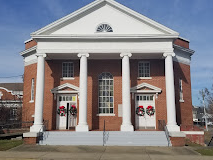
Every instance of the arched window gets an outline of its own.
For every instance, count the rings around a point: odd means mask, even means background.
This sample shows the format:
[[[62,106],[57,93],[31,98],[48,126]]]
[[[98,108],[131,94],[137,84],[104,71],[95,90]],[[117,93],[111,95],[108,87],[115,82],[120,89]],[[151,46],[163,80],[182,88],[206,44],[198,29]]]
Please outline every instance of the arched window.
[[[113,32],[113,30],[111,26],[107,24],[100,24],[97,28],[97,30],[95,31],[100,32]]]
[[[113,81],[113,77],[111,73],[103,72],[105,73],[100,74],[99,77],[99,114],[110,114],[114,113],[114,90]]]

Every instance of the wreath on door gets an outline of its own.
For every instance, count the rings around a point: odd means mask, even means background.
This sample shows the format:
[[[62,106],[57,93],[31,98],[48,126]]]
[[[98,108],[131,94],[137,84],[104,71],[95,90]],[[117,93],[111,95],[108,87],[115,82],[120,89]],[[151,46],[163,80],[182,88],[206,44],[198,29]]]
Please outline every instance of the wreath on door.
[[[136,115],[140,116],[144,116],[145,115],[145,111],[143,106],[140,106],[136,108]]]
[[[64,106],[60,106],[58,110],[57,109],[57,113],[61,116],[66,116],[67,111],[65,107]]]
[[[148,106],[146,109],[146,111],[147,115],[152,116],[154,115],[155,111],[154,107],[152,106]]]
[[[70,114],[72,115],[76,115],[77,113],[77,109],[75,105],[72,105],[70,109]]]

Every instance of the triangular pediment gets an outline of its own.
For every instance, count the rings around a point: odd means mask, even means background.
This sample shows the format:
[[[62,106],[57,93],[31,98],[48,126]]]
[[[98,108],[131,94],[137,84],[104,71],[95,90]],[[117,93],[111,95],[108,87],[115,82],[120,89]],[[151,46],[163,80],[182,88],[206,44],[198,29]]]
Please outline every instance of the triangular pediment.
[[[113,35],[178,35],[178,33],[150,19],[122,5],[113,0],[96,0],[90,4],[62,18],[44,27],[37,31],[32,33],[32,37],[38,35],[60,36],[65,35],[75,36],[78,35],[86,35],[97,36],[102,35],[106,36]],[[99,25],[104,23],[104,24],[109,24],[112,28],[114,32],[101,33],[97,33],[96,30]]]
[[[79,91],[79,87],[76,86],[69,83],[66,83],[61,85],[57,87],[56,87],[51,90],[52,93],[78,93]]]
[[[147,83],[142,83],[136,86],[131,88],[131,92],[140,93],[160,93],[163,91],[161,89],[155,86],[151,85]]]

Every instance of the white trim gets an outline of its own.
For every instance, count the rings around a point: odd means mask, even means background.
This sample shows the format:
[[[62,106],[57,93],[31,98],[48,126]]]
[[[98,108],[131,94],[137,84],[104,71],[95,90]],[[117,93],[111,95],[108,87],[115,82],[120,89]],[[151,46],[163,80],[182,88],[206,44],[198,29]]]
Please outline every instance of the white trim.
[[[167,33],[170,34],[174,35],[179,36],[179,33],[169,28],[158,23],[153,20],[146,17],[136,12],[113,0],[97,0],[93,2],[78,10],[56,21],[36,31],[30,34],[33,38],[35,34],[36,35],[41,34],[56,27],[61,25],[69,20],[82,14],[82,13],[95,8],[97,6],[101,4],[102,3],[108,3],[108,4],[126,14],[128,14],[134,18],[135,18],[143,22],[148,24],[157,29]]]
[[[187,39],[180,36],[178,38],[185,41],[189,42],[191,41]]]
[[[187,135],[204,135],[204,131],[180,131],[186,134]]]
[[[109,116],[115,116],[115,114],[96,114],[96,116],[106,116],[104,117]]]
[[[30,39],[29,39],[23,42],[25,43],[25,44],[33,40],[31,37]]]
[[[24,101],[20,100],[0,100],[0,102],[5,103],[3,102],[8,103],[22,103]]]
[[[19,96],[18,95],[20,94],[15,94],[14,92],[24,93],[22,92],[24,91],[18,91],[8,90],[7,88],[1,87],[0,88],[1,89],[2,89],[12,94],[13,95]]]
[[[178,49],[191,55],[192,55],[196,52],[195,51],[187,48],[185,48],[181,46],[174,44],[173,43],[173,47],[176,49]]]
[[[50,90],[52,93],[79,93],[79,87],[76,86],[69,83],[64,83],[66,84],[61,85]],[[61,89],[64,89],[65,88],[69,88],[74,90],[68,91],[64,91]],[[59,91],[61,90],[62,90],[63,91]]]
[[[26,66],[37,63],[37,59],[32,60],[27,62],[24,62],[24,66]]]
[[[63,81],[64,80],[74,80],[76,78],[72,77],[63,77],[59,79]]]
[[[147,79],[152,79],[152,77],[137,77],[137,79],[142,79],[140,80]]]
[[[136,86],[131,88],[130,91],[130,92],[135,93],[160,93],[163,91],[159,88],[154,86],[147,83],[142,83]],[[149,88],[151,89],[149,90],[138,90],[144,87]]]
[[[34,103],[34,100],[30,100],[29,103]]]
[[[78,39],[148,39],[146,38],[153,39],[165,38],[168,39],[175,39],[179,36],[174,35],[164,34],[165,35],[159,34],[127,34],[129,35],[123,34],[93,34],[83,34],[79,35],[69,34],[64,35],[58,34],[56,35],[32,35],[34,39],[44,38],[45,39]]]
[[[179,100],[179,102],[184,103],[184,100]]]
[[[22,56],[29,53],[33,51],[36,51],[37,47],[37,46],[37,45],[30,48],[20,52],[20,56],[21,54]]]

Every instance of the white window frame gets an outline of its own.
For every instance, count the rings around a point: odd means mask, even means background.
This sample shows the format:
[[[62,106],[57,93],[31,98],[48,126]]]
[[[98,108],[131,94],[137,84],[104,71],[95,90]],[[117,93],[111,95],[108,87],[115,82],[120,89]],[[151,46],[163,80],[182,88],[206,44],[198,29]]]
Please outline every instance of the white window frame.
[[[152,79],[152,77],[150,77],[150,69],[151,71],[150,62],[148,61],[139,61],[138,64],[138,79]],[[147,76],[143,75],[145,76],[140,75],[140,66],[139,68],[140,64],[144,64],[147,63],[149,64],[149,75]],[[143,73],[144,71],[145,72],[145,69],[143,69]],[[145,74],[145,73],[144,73],[144,74]]]
[[[62,62],[62,76],[61,80],[73,80],[74,79],[74,64],[73,62]],[[73,70],[71,74],[73,75],[73,76],[69,75],[68,76],[69,73],[67,73],[67,76],[66,78],[64,75],[64,64],[66,64],[64,63],[69,64],[67,63],[72,64],[73,68]],[[68,70],[66,71],[68,72]],[[66,65],[66,67],[67,67],[67,66]]]
[[[100,74],[98,78],[98,108],[98,112],[97,116],[115,116],[114,111],[114,100],[115,102],[114,97],[114,78],[112,74],[108,72],[104,72]],[[110,90],[111,92],[110,87],[110,82],[108,86],[109,86],[109,96],[104,96],[102,95],[101,97],[100,92],[100,80],[104,81],[111,80],[112,80],[113,92],[113,96],[110,96]],[[103,98],[106,97],[104,98],[108,97],[109,98],[109,102],[107,103],[111,103],[110,101],[110,97],[113,97],[112,107],[108,107],[109,108],[109,113],[100,113],[100,110],[99,109],[101,108],[105,109],[104,108],[106,109],[107,107],[100,107],[99,105],[104,101],[100,102],[99,98]],[[112,79],[100,79],[100,77],[99,79],[100,75],[106,74],[109,73],[112,77]],[[113,109],[113,113],[110,113],[110,109],[112,108]],[[102,91],[106,91],[104,90],[102,89]],[[103,86],[106,87],[106,85]]]
[[[30,102],[34,102],[35,94],[34,88],[35,84],[35,81],[33,77],[31,80],[31,95]]]
[[[180,97],[179,102],[184,102],[183,95],[183,83],[181,77],[179,80],[179,95]]]

